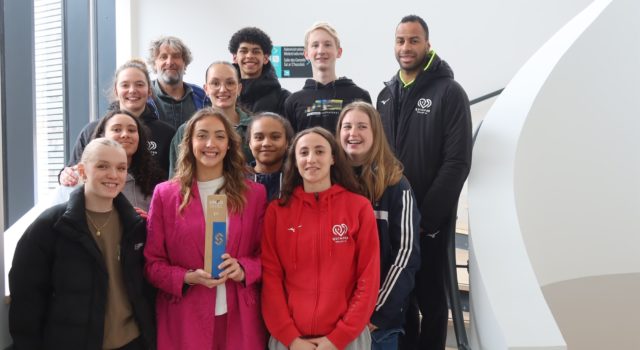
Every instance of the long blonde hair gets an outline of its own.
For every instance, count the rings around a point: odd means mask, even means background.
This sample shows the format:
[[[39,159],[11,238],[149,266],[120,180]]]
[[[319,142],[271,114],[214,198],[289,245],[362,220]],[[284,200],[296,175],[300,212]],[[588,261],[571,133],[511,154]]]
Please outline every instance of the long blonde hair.
[[[373,139],[371,148],[364,158],[361,174],[359,176],[359,181],[361,189],[364,195],[374,204],[381,198],[386,187],[397,184],[401,180],[403,173],[403,167],[400,161],[393,155],[383,130],[382,123],[380,115],[377,111],[371,104],[361,101],[357,101],[348,105],[342,110],[337,123],[336,132],[336,139],[340,141],[341,126],[345,115],[351,111],[358,110],[368,115],[370,122]]]
[[[211,117],[218,119],[223,123],[229,142],[229,148],[223,160],[223,171],[224,183],[220,190],[225,192],[229,209],[234,213],[239,213],[243,210],[246,203],[245,193],[248,189],[245,179],[247,172],[241,146],[241,137],[234,129],[229,121],[221,110],[213,107],[207,107],[196,112],[188,121],[185,126],[185,132],[182,140],[179,146],[179,151],[176,170],[173,180],[179,182],[181,187],[182,201],[178,209],[180,213],[189,202],[192,196],[191,189],[194,179],[196,171],[196,160],[193,151],[193,146],[192,141],[194,134],[195,124],[204,118]]]

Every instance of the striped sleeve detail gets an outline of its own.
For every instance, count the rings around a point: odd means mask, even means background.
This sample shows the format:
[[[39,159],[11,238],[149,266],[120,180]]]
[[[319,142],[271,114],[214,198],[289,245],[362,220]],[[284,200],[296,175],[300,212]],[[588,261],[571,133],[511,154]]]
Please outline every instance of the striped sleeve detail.
[[[414,200],[410,190],[403,190],[402,197],[401,219],[400,226],[400,247],[396,257],[387,274],[380,290],[375,311],[378,311],[384,304],[388,298],[397,282],[399,277],[407,266],[413,249],[413,243],[414,235],[412,221],[413,223],[413,212]]]

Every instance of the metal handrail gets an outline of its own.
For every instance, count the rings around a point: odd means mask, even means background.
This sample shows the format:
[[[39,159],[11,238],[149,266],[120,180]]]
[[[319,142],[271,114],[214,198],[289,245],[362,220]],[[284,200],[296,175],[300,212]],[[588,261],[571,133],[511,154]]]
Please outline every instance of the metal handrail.
[[[460,297],[460,292],[458,283],[457,272],[457,268],[469,268],[469,263],[467,260],[467,265],[457,265],[455,248],[456,220],[451,220],[450,227],[452,234],[447,236],[447,278],[451,310],[453,323],[458,349],[463,350],[471,350],[468,340],[467,333],[464,324],[463,312]],[[504,88],[502,88],[474,99],[469,102],[472,105],[486,100],[499,95],[503,92]],[[482,121],[473,134],[472,141],[474,145],[482,123]],[[452,218],[457,218],[457,202],[452,213]]]
[[[458,349],[465,350],[469,350],[471,349],[468,342],[464,321],[457,276],[457,267],[455,249],[456,220],[452,219],[450,222],[449,232],[452,234],[447,235],[447,276],[446,280],[448,283],[449,297],[453,323]],[[456,218],[456,210],[455,208],[451,218]],[[457,208],[457,204],[453,207]]]
[[[497,90],[496,90],[487,94],[483,95],[479,97],[469,101],[469,105],[473,105],[491,98],[501,94],[503,92],[504,88],[502,88]]]

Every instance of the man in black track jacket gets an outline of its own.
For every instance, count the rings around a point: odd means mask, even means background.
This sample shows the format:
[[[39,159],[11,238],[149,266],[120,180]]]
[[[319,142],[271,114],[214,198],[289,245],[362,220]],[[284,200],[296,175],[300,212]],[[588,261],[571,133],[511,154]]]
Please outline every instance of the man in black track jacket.
[[[460,85],[454,80],[452,69],[431,50],[428,37],[428,27],[422,18],[411,15],[403,18],[396,30],[395,52],[400,69],[380,93],[377,100],[377,108],[383,118],[383,126],[390,145],[405,168],[404,173],[413,188],[421,216],[421,246],[422,264],[416,279],[415,295],[422,317],[419,333],[419,344],[415,343],[417,335],[411,333],[418,321],[415,313],[408,313],[407,336],[403,341],[403,349],[445,349],[448,311],[445,284],[446,258],[446,244],[448,239],[453,239],[456,204],[471,164],[471,119],[468,97]]]

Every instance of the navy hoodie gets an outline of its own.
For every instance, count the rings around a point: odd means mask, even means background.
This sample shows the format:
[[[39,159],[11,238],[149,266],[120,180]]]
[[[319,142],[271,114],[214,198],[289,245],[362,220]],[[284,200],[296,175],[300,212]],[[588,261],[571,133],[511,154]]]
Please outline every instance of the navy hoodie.
[[[290,122],[295,132],[316,126],[321,126],[333,133],[335,133],[337,121],[340,113],[343,108],[350,103],[359,100],[371,103],[371,99],[369,93],[365,90],[359,87],[350,79],[343,77],[325,85],[312,79],[307,79],[303,89],[291,95],[285,102],[285,116]]]

